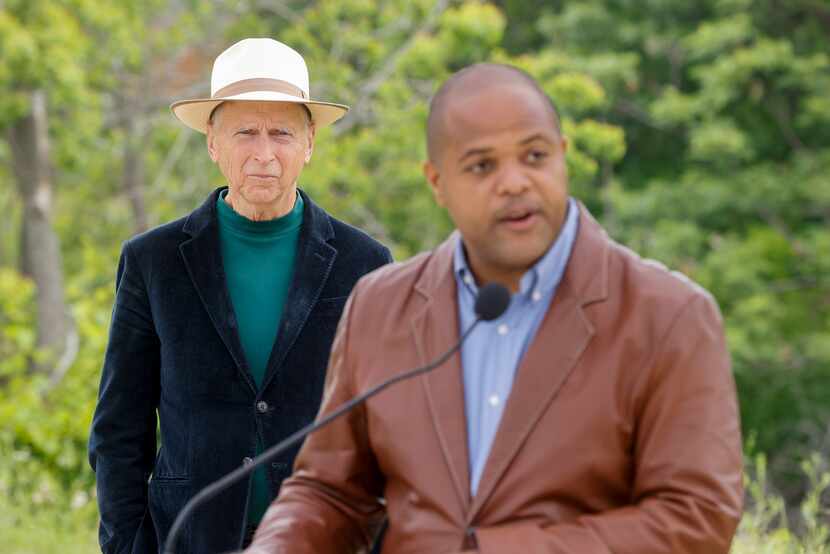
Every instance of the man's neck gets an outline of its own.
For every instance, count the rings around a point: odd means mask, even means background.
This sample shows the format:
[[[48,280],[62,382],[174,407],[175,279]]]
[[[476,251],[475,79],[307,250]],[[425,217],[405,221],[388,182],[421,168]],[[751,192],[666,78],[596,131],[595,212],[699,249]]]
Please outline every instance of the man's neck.
[[[249,220],[256,221],[265,221],[275,219],[286,215],[291,212],[296,201],[297,193],[296,188],[292,188],[292,190],[288,191],[273,203],[265,205],[248,203],[239,195],[234,195],[230,189],[224,198],[224,200],[235,212]]]

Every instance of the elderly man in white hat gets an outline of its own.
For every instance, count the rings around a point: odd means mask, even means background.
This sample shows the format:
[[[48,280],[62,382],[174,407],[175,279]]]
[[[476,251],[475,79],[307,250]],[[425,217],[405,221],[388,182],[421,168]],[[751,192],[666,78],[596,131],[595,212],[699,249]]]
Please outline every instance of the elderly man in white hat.
[[[204,204],[185,217],[128,240],[123,247],[117,272],[115,304],[89,446],[90,463],[96,474],[101,521],[99,535],[102,551],[109,553],[157,553],[177,513],[197,491],[312,420],[319,408],[329,350],[347,297],[359,277],[392,260],[388,249],[362,232],[330,216],[297,187],[298,179],[313,152],[315,130],[340,119],[348,107],[310,99],[307,66],[299,53],[274,39],[243,39],[219,55],[213,67],[210,98],[180,101],[171,108],[182,123],[207,135],[207,150],[228,184],[212,192]],[[249,485],[239,485],[193,515],[185,528],[177,552],[220,552],[234,549],[247,541],[293,465],[295,450],[256,472]]]

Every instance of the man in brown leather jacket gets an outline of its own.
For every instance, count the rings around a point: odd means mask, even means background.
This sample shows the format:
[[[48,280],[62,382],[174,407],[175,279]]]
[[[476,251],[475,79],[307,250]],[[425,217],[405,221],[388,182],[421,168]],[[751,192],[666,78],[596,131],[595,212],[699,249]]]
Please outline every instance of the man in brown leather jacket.
[[[427,375],[394,386],[309,438],[300,452],[295,469],[258,529],[249,553],[364,553],[385,513],[389,520],[383,553],[453,553],[462,551],[579,554],[727,553],[743,506],[741,440],[737,403],[720,313],[711,295],[687,279],[614,243],[582,205],[569,198],[565,165],[566,139],[561,133],[555,108],[530,77],[512,67],[484,64],[465,69],[450,78],[432,100],[428,129],[429,160],[424,169],[438,203],[446,208],[459,230],[433,251],[367,275],[354,288],[341,319],[330,360],[321,415],[401,370],[427,363],[451,347],[474,318],[470,310],[478,287],[490,281],[502,282],[514,292],[509,309],[495,321],[479,324],[456,356]]]

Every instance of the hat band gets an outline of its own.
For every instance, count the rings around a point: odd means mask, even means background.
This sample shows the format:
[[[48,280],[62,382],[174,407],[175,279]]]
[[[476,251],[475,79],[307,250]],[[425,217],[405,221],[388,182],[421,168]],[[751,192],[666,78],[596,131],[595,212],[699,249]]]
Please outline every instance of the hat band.
[[[283,80],[267,78],[252,78],[235,82],[216,91],[211,98],[221,98],[251,92],[266,91],[282,93],[307,99],[307,95],[303,90],[288,82]]]

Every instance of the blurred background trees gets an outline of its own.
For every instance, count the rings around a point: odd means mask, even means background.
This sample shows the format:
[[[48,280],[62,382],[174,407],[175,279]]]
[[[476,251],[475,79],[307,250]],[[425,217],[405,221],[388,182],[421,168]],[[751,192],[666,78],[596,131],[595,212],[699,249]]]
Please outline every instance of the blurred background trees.
[[[460,0],[204,0],[0,0],[0,409],[0,535],[13,552],[53,552],[59,539],[65,551],[94,549],[96,513],[85,448],[107,334],[119,246],[129,236],[194,209],[221,180],[206,154],[203,137],[176,123],[166,107],[175,99],[208,94],[212,58],[236,39],[271,35],[300,50],[309,63],[313,96],[351,104],[352,110],[343,121],[319,134],[314,159],[301,178],[301,186],[330,211],[388,243],[399,260],[437,244],[452,228],[446,215],[434,205],[419,168],[425,155],[424,125],[429,97],[448,75],[467,64],[487,60],[510,62],[534,74],[557,103],[572,144],[568,159],[573,190],[619,241],[692,277],[715,294],[725,316],[741,403],[753,508],[735,552],[795,552],[806,547],[784,529],[788,522],[816,550],[826,543],[827,466],[830,449],[830,37],[830,5],[818,0],[557,0],[464,1]]]

